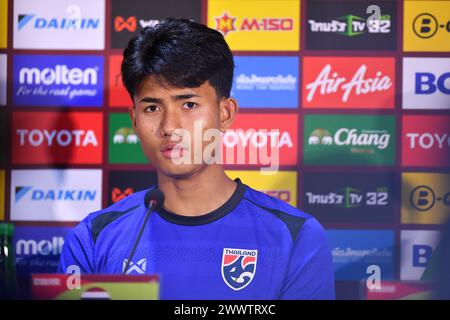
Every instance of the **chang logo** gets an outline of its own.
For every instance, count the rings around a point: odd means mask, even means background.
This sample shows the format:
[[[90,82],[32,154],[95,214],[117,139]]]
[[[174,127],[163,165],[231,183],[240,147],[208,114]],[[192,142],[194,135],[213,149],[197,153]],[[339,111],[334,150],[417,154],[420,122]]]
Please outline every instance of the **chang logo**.
[[[333,143],[333,139],[330,133],[326,129],[318,128],[313,131],[310,135],[308,140],[308,144],[311,145],[330,145]]]
[[[24,67],[19,70],[19,84],[24,85],[24,84],[31,85],[38,85],[42,84],[47,86],[54,85],[97,85],[98,81],[98,67],[85,69],[77,68],[70,68],[66,65],[55,65],[54,67],[41,69],[35,67],[31,68]]]
[[[137,144],[139,141],[139,139],[132,128],[122,127],[115,131],[115,133],[113,137],[113,143],[116,144]]]

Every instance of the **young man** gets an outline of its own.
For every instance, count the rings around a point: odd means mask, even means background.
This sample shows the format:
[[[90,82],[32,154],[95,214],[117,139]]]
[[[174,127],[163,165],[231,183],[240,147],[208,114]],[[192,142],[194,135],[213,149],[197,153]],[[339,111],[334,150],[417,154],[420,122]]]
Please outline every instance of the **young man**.
[[[230,97],[234,65],[231,51],[220,33],[205,26],[187,20],[167,19],[153,28],[146,28],[130,42],[124,53],[122,68],[123,81],[135,104],[129,109],[132,125],[140,140],[145,154],[157,170],[158,186],[165,196],[163,206],[151,213],[126,274],[159,274],[161,278],[160,299],[334,299],[334,279],[331,255],[323,229],[316,219],[281,201],[250,188],[238,179],[234,181],[227,177],[220,163],[186,161],[180,164],[179,158],[188,155],[187,159],[194,159],[192,144],[176,144],[174,135],[193,135],[195,123],[200,123],[203,131],[212,130],[223,132],[231,126],[238,109],[236,100]],[[70,265],[78,265],[84,273],[121,274],[147,211],[144,199],[149,189],[136,193],[105,209],[91,214],[80,223],[66,239],[58,271],[65,272]],[[208,143],[201,142],[202,152]]]

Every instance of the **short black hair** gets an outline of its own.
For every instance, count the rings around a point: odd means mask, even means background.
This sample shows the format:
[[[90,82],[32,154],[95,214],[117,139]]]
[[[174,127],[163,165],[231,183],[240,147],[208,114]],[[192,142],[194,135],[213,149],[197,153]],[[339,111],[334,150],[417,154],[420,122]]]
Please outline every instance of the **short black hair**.
[[[232,52],[221,33],[206,26],[189,20],[168,18],[163,20],[155,26],[142,29],[138,35],[131,39],[123,54],[123,60],[121,68],[123,82],[133,101],[133,99],[145,77],[152,76],[161,83],[180,88],[192,88],[197,87],[208,81],[215,90],[218,99],[223,97],[229,98],[233,79],[234,64]]]

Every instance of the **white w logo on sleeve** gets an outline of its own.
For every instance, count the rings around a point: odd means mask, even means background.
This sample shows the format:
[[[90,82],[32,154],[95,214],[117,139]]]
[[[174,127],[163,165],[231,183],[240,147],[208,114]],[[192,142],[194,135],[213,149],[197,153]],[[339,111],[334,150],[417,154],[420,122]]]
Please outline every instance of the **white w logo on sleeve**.
[[[146,270],[147,263],[147,259],[145,258],[144,258],[135,263],[132,260],[126,273],[127,275],[135,271],[139,274],[144,274]],[[127,264],[128,260],[129,259],[124,259],[123,261],[123,265],[122,270],[124,270]]]

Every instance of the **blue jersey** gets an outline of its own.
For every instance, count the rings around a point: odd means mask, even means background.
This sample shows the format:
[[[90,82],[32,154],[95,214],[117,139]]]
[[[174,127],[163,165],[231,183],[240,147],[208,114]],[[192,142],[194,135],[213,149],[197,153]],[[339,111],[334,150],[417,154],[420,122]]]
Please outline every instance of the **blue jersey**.
[[[316,219],[288,204],[249,187],[236,178],[237,187],[230,199],[219,208],[205,215],[192,217],[178,215],[161,208],[152,212],[128,269],[127,274],[160,274],[160,299],[334,299],[334,276],[331,254],[323,228]],[[147,211],[144,199],[147,189],[136,193],[107,208],[89,215],[67,235],[57,272],[64,273],[70,265],[78,265],[83,273],[112,274],[121,274]]]

